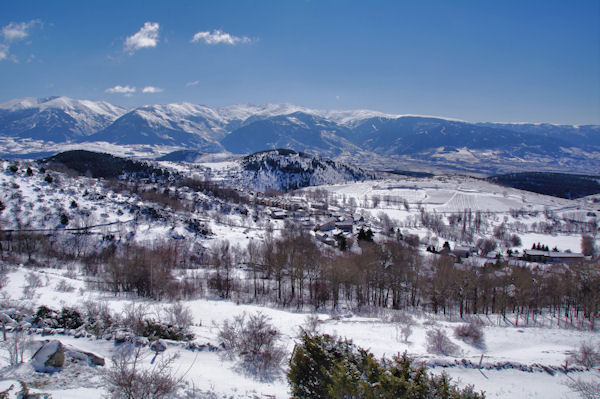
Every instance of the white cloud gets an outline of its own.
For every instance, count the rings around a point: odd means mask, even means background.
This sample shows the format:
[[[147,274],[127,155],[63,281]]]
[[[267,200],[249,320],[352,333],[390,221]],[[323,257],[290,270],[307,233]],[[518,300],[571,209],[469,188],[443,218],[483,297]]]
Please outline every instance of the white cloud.
[[[252,40],[248,37],[244,36],[240,37],[235,36],[220,30],[213,30],[212,32],[206,31],[202,31],[195,34],[191,40],[192,43],[200,42],[201,41],[209,45],[223,44],[232,45],[236,45],[240,43],[250,43]]]
[[[117,85],[115,87],[109,88],[105,90],[106,93],[115,94],[120,94],[131,95],[131,94],[136,92],[136,88],[128,85],[125,86]]]
[[[159,93],[163,91],[163,89],[161,88],[151,86],[147,86],[142,89],[143,94],[144,93]]]
[[[158,41],[159,31],[159,23],[153,22],[145,22],[143,27],[139,31],[133,35],[126,38],[124,45],[125,51],[132,53],[137,50],[148,47],[156,47]]]
[[[29,31],[32,27],[41,22],[38,20],[30,20],[32,21],[18,23],[12,22],[2,28],[2,34],[5,40],[9,42],[17,40],[21,40],[27,38],[29,35]]]
[[[21,23],[12,22],[5,26],[0,31],[0,38],[2,38],[2,42],[0,42],[0,61],[5,60],[5,59],[17,63],[19,62],[18,58],[14,55],[10,54],[10,47],[13,42],[25,39],[30,35],[30,29],[37,24],[43,23],[38,19],[27,22],[19,22]],[[31,58],[31,54],[29,58]]]
[[[201,82],[198,80],[194,81],[188,82],[186,84],[186,87],[189,87],[198,85]]]
[[[7,58],[8,56],[9,48],[7,45],[1,44],[0,45],[0,60],[3,60]]]

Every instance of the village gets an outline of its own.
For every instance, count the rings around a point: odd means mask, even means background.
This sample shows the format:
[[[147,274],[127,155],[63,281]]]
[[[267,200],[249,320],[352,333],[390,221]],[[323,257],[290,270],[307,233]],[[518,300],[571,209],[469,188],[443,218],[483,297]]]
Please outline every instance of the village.
[[[328,246],[344,250],[351,248],[353,243],[362,239],[372,240],[375,234],[385,240],[395,240],[408,246],[417,248],[422,252],[452,257],[458,264],[467,259],[472,263],[480,265],[505,261],[512,266],[539,267],[544,267],[557,264],[566,265],[586,260],[591,261],[593,256],[586,256],[582,253],[569,250],[561,251],[556,247],[551,250],[547,247],[539,243],[532,245],[531,249],[514,250],[509,247],[503,251],[498,249],[486,250],[475,245],[468,246],[457,243],[452,246],[447,240],[439,247],[427,242],[422,242],[417,235],[408,233],[403,235],[400,228],[391,227],[386,231],[382,230],[381,222],[372,220],[367,221],[364,216],[357,217],[346,209],[335,205],[328,205],[327,201],[309,201],[302,197],[290,197],[286,196],[270,197],[259,196],[257,201],[268,207],[270,216],[273,221],[292,220],[296,227],[305,231],[309,231],[315,240]],[[588,211],[587,216],[595,218],[596,214]]]

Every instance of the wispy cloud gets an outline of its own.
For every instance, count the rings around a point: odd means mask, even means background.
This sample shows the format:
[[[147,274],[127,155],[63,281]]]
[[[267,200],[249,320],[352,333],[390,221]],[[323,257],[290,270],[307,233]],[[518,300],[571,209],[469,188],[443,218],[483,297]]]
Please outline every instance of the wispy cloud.
[[[220,30],[213,30],[212,32],[208,31],[201,31],[196,33],[191,40],[192,43],[201,42],[210,45],[225,44],[229,45],[233,45],[249,43],[253,40],[248,37],[244,36],[238,37],[222,31]]]
[[[105,92],[111,94],[123,94],[127,96],[129,96],[136,92],[136,88],[128,85],[124,86],[118,85],[114,86],[114,87],[106,89]]]
[[[194,81],[188,82],[186,84],[186,87],[190,87],[198,85],[201,82],[198,80]]]
[[[27,38],[30,34],[30,29],[34,27],[37,24],[41,24],[41,21],[36,19],[28,22],[19,22],[21,23],[12,22],[2,28],[2,35],[7,42],[11,42],[17,40],[21,40]]]
[[[8,56],[9,48],[8,46],[4,44],[0,44],[0,61],[6,59]]]
[[[142,93],[159,93],[163,91],[163,89],[161,88],[151,86],[147,86],[142,89]]]
[[[149,47],[151,48],[157,46],[160,26],[159,23],[153,22],[145,22],[142,28],[138,32],[131,36],[127,37],[124,43],[124,50],[131,54],[140,49]]]
[[[17,63],[18,61],[16,56],[10,54],[10,47],[15,42],[25,39],[30,36],[31,30],[35,25],[42,24],[40,20],[36,19],[28,22],[12,22],[5,26],[0,31],[0,61],[7,59]],[[28,57],[31,58],[32,54]]]

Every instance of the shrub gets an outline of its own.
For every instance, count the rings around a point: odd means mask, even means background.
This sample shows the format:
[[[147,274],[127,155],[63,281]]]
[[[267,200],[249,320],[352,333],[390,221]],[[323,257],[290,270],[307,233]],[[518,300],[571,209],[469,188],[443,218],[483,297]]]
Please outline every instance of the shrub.
[[[304,333],[295,347],[290,362],[287,376],[293,397],[299,399],[344,398],[409,398],[420,399],[431,398],[476,399],[484,397],[483,393],[476,393],[470,385],[461,390],[445,375],[439,376],[430,376],[424,366],[415,366],[405,352],[402,356],[396,356],[391,360],[378,360],[368,351],[354,346],[351,341],[338,339],[327,335],[312,335]]]
[[[600,397],[600,379],[588,381],[579,378],[576,380],[569,381],[565,384],[571,389],[572,392],[577,393],[580,398],[585,399],[596,399]]]
[[[34,324],[40,327],[56,327],[57,323],[57,312],[51,308],[41,305],[37,310],[35,315],[33,319]]]
[[[141,346],[133,350],[127,346],[124,346],[120,353],[112,359],[112,368],[106,371],[104,375],[104,379],[108,393],[108,398],[113,399],[164,399],[173,397],[181,384],[181,379],[176,378],[172,369],[172,365],[176,358],[175,356],[167,357],[162,357],[156,362],[152,362],[153,366],[149,368],[143,368],[139,366],[143,361],[141,353],[142,349]]]
[[[509,239],[509,243],[514,247],[519,247],[522,245],[522,241],[520,237],[518,235],[514,234],[512,234]]]
[[[595,241],[593,236],[585,234],[587,235],[582,235],[581,240],[581,250],[584,256],[593,256],[595,252]]]
[[[481,348],[485,346],[484,339],[484,333],[481,327],[474,323],[469,323],[467,324],[462,324],[458,326],[454,329],[454,335],[457,339],[461,339],[463,341],[476,347]]]
[[[150,319],[144,320],[144,325],[143,329],[139,335],[150,338],[162,339],[166,339],[178,341],[189,341],[193,339],[194,335],[188,332],[184,329],[178,326],[167,324],[163,324]]]
[[[373,240],[374,235],[373,231],[369,228],[366,232],[362,226],[358,233],[357,238],[357,240],[361,241],[365,241],[372,242]]]
[[[26,275],[27,286],[33,289],[40,288],[43,284],[41,277],[37,274],[32,272],[29,272],[27,276]]]
[[[170,316],[175,319],[179,319],[178,324],[172,324],[170,319],[166,324],[148,317],[149,313],[147,306],[139,304],[132,303],[125,307],[122,319],[122,326],[131,331],[134,335],[158,339],[167,339],[179,341],[188,341],[193,339],[194,335],[187,330],[191,324],[191,313],[186,313],[190,311],[182,306],[179,310],[177,304],[170,310],[176,309],[178,313]]]
[[[504,239],[504,238],[506,234],[506,228],[503,222],[502,224],[494,227],[493,230],[493,236],[498,239],[500,240]]]
[[[61,280],[56,286],[56,290],[60,292],[73,292],[75,289],[75,287],[70,284],[65,280]]]
[[[23,293],[24,297],[28,299],[32,299],[35,293],[36,289],[43,285],[41,278],[36,274],[30,271],[26,277],[27,285],[23,289]]]
[[[405,343],[407,343],[409,338],[412,333],[412,327],[417,324],[414,319],[410,314],[403,312],[398,312],[393,315],[390,320],[391,322],[397,324],[395,325],[396,333],[396,339],[401,340]]]
[[[318,316],[319,315],[313,314],[309,315],[305,318],[304,324],[300,329],[300,335],[305,332],[311,334],[317,334],[319,329],[319,325],[321,321]]]
[[[225,320],[219,328],[218,336],[226,350],[233,356],[237,357],[243,369],[260,378],[268,378],[278,370],[285,355],[285,351],[279,344],[281,333],[272,325],[269,317],[261,313],[249,315],[245,313],[230,320]]]
[[[488,239],[487,238],[483,239],[479,239],[476,244],[476,246],[480,251],[481,255],[485,256],[486,255],[490,252],[496,249],[497,245],[496,241],[492,239]]]
[[[582,342],[578,350],[573,354],[572,359],[575,363],[583,366],[587,368],[593,368],[600,364],[600,347],[597,351],[591,343]]]
[[[60,328],[71,329],[76,329],[80,327],[84,324],[83,318],[78,310],[71,308],[66,307],[61,310],[60,316],[58,314],[58,325]]]
[[[454,356],[458,355],[459,351],[459,347],[453,343],[443,330],[437,328],[427,331],[426,336],[427,334],[427,350],[431,353],[447,356]]]
[[[99,336],[111,330],[112,326],[118,322],[112,314],[108,305],[106,302],[86,301],[84,304],[86,311],[85,310],[88,322],[86,328],[86,330],[98,336]]]
[[[145,324],[144,322],[149,312],[147,306],[142,304],[131,303],[125,307],[123,311],[123,315],[122,319],[124,327],[132,331],[136,336],[142,336],[145,329]]]
[[[83,317],[79,311],[73,308],[65,307],[59,313],[51,308],[41,305],[37,310],[33,320],[34,324],[40,327],[60,328],[71,329],[76,329],[84,325],[85,321]]]
[[[187,331],[192,326],[193,322],[193,316],[191,310],[180,302],[178,302],[167,308],[166,307],[165,312],[167,316],[168,324],[172,325],[183,330],[183,331]]]

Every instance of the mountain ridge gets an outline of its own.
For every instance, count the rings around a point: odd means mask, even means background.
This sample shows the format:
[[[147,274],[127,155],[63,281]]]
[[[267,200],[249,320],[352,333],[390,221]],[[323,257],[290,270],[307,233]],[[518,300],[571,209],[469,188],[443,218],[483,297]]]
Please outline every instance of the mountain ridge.
[[[369,110],[316,110],[287,103],[258,105],[240,104],[217,108],[185,102],[149,105],[127,109],[106,103],[60,97],[49,97],[44,99],[27,98],[13,100],[0,104],[0,136],[20,140],[41,140],[59,143],[107,143],[120,146],[139,145],[177,148],[212,153],[226,152],[244,154],[279,148],[286,148],[319,156],[342,157],[344,161],[366,159],[383,165],[387,162],[395,162],[394,167],[405,167],[406,163],[415,162],[452,169],[495,173],[515,171],[523,168],[579,172],[589,169],[600,169],[600,125],[560,125],[540,123],[512,123],[469,122],[448,118],[386,114]]]

